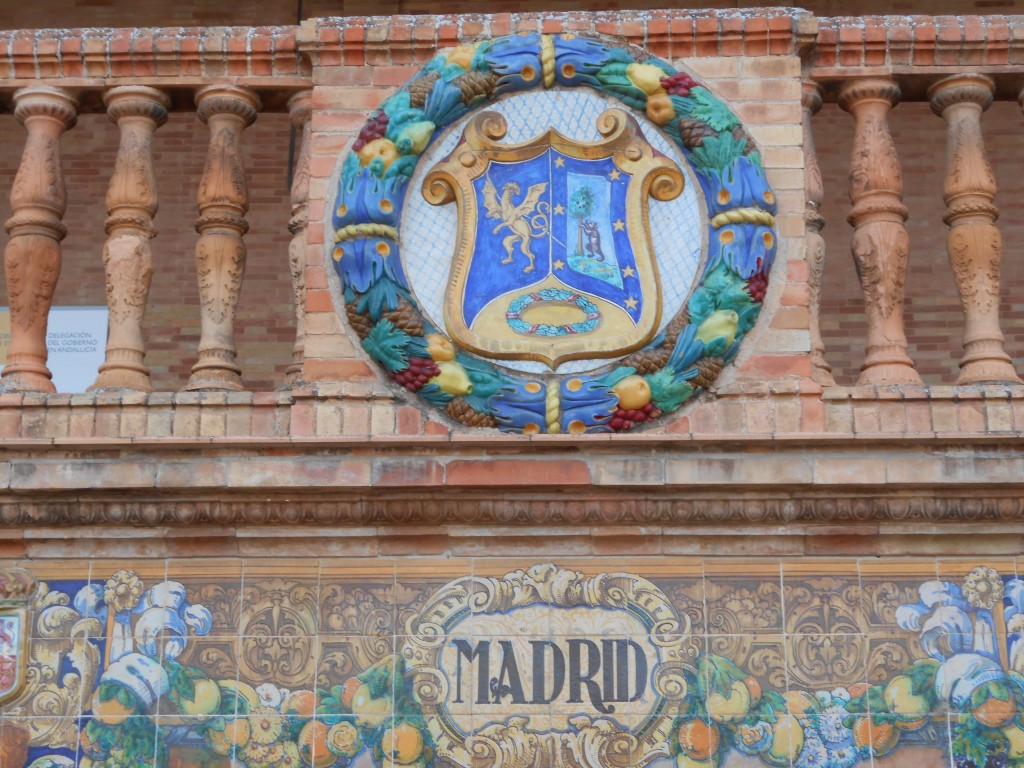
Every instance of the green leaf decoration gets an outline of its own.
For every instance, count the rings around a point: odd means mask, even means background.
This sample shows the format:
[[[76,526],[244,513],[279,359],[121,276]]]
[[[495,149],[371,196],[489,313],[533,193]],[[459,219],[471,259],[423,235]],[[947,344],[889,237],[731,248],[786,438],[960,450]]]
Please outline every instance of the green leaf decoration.
[[[179,671],[173,678],[171,688],[179,697],[194,701],[195,697],[195,688],[190,676]]]
[[[627,67],[634,62],[630,61],[611,61],[603,66],[595,75],[603,90],[615,96],[631,107],[642,112],[646,107],[647,95],[633,84],[626,75]]]
[[[690,115],[705,122],[713,129],[720,132],[729,131],[740,124],[738,120],[723,103],[714,97],[706,88],[699,86],[690,90],[690,97],[694,103]]]
[[[712,688],[723,695],[728,696],[731,692],[733,680],[726,670],[717,668],[712,678]]]
[[[736,311],[741,317],[740,325],[746,321],[752,326],[758,315],[744,319],[744,313],[753,308],[759,313],[760,305],[753,301],[746,290],[746,282],[723,261],[717,264],[705,277],[703,285],[694,291],[688,305],[691,324],[698,326],[714,312],[721,309]]]
[[[770,724],[774,724],[778,719],[777,712],[784,712],[786,708],[786,702],[782,695],[775,691],[769,690],[763,693],[761,701],[754,707],[752,707],[748,717],[750,724],[755,724],[757,721],[762,720]]]
[[[397,177],[410,178],[420,157],[411,153],[400,157],[393,162],[383,174],[383,178],[387,179]]]
[[[396,328],[388,319],[381,319],[362,342],[362,346],[369,355],[389,372],[395,372],[403,370],[408,367],[408,360],[404,349],[410,337],[403,331]]]
[[[121,686],[108,681],[101,683],[98,688],[98,697],[101,702],[105,702],[114,698],[117,694],[118,688],[121,688],[122,686]]]
[[[390,699],[392,692],[394,657],[388,656],[357,675],[358,680],[367,685],[371,698],[380,699]]]
[[[699,326],[716,308],[716,298],[715,294],[709,291],[706,286],[696,289],[692,295],[687,307],[690,317],[690,323],[695,326]]]
[[[935,659],[926,659],[916,662],[905,672],[911,680],[911,695],[926,696],[933,703],[937,698],[934,688],[935,677],[941,665]]]
[[[720,336],[711,340],[705,344],[705,352],[708,357],[723,357],[728,347],[727,339],[723,336]]]
[[[138,701],[134,693],[129,689],[119,685],[116,695],[117,701],[126,709],[135,710],[139,702]]]
[[[508,378],[499,373],[490,365],[478,359],[460,353],[456,357],[456,361],[463,366],[469,379],[473,384],[473,394],[466,397],[471,407],[479,412],[487,412],[486,404],[481,408],[477,408],[473,403],[483,403],[509,382]]]
[[[402,90],[387,99],[382,106],[383,111],[388,115],[389,119],[395,114],[405,109],[409,109],[411,105],[409,90]]]
[[[475,394],[471,394],[463,396],[466,402],[471,409],[478,413],[487,413],[489,409],[488,406],[488,400],[490,396],[482,396]],[[474,393],[476,390],[476,385],[474,385]]]
[[[691,156],[694,165],[697,169],[706,172],[716,172],[721,176],[729,166],[743,155],[746,144],[746,139],[736,140],[732,134],[727,132],[716,137],[706,136],[701,146],[694,149]]]
[[[743,336],[754,327],[759,316],[762,306],[755,303],[739,312],[740,317],[737,326],[737,339]]]
[[[746,283],[738,280],[732,282],[723,290],[719,293],[717,304],[718,309],[726,309],[733,310],[739,313],[754,303],[748,292]]]
[[[676,373],[669,365],[646,377],[652,393],[652,400],[657,408],[662,411],[668,413],[676,411],[692,396],[694,389],[687,381],[677,381],[675,377]]]
[[[407,343],[405,350],[408,357],[430,358],[430,356],[427,350],[427,343],[424,337],[412,336]]]
[[[628,51],[621,48],[608,48],[606,51],[609,63],[621,63],[627,65],[634,62],[634,59]]]
[[[607,374],[599,380],[600,384],[611,388],[626,378],[636,373],[636,369],[628,366],[622,366]]]
[[[746,679],[747,675],[744,671],[731,660],[725,657],[717,656],[713,656],[716,665],[719,669],[725,672],[730,677],[732,681],[742,681]]]
[[[428,383],[417,391],[418,393],[433,405],[443,408],[453,399],[452,395],[445,392],[437,385]]]
[[[669,97],[676,115],[681,117],[685,116],[690,117],[697,103],[692,96],[681,96],[677,94],[672,94]]]
[[[859,696],[852,699],[846,703],[845,708],[848,712],[855,714],[867,713],[867,703],[864,696]]]
[[[888,708],[884,700],[884,689],[880,686],[873,686],[866,691],[865,698],[869,711],[876,712],[886,711]]]
[[[629,65],[633,63],[632,59],[625,60],[611,60],[602,67],[595,74],[596,79],[603,84],[617,84],[622,85],[631,84],[626,74]]]

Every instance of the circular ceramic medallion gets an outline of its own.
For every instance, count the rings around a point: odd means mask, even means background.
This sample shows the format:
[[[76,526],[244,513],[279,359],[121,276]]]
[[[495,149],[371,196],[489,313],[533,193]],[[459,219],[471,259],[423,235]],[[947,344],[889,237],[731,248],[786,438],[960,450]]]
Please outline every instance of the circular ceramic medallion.
[[[595,39],[531,34],[492,40],[443,52],[369,118],[342,166],[333,219],[333,261],[341,279],[345,312],[365,351],[391,378],[463,424],[532,433],[624,431],[674,411],[711,382],[738,351],[740,340],[756,321],[776,247],[775,203],[753,143],[729,109],[686,74]]]

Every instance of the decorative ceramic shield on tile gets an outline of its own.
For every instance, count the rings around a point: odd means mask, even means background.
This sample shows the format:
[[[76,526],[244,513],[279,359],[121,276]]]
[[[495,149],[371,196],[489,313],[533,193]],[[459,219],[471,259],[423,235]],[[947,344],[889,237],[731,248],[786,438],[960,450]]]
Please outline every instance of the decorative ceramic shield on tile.
[[[347,317],[367,353],[393,380],[464,424],[530,434],[625,431],[677,410],[718,375],[758,316],[776,246],[774,195],[767,185],[758,151],[736,118],[707,88],[661,61],[593,38],[530,34],[485,41],[441,53],[370,117],[342,165],[330,233]]]
[[[21,569],[0,570],[0,705],[15,698],[25,685],[28,662],[28,639],[30,632],[27,609],[29,600],[36,586],[35,580],[28,572]]]

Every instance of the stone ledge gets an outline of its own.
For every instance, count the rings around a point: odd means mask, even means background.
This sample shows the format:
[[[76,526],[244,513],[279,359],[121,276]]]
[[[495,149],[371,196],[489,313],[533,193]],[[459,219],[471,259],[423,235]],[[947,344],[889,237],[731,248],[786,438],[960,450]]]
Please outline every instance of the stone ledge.
[[[426,444],[440,442],[468,445],[533,445],[546,443],[580,445],[733,442],[748,444],[801,441],[925,441],[939,437],[972,443],[1001,441],[1024,436],[1024,387],[1000,385],[965,387],[821,387],[811,381],[793,379],[765,382],[737,382],[696,398],[676,416],[635,433],[575,436],[502,434],[496,430],[472,429],[450,422],[442,412],[420,406],[414,398],[380,383],[362,382],[307,384],[290,391],[243,393],[141,393],[85,395],[0,394],[0,437],[7,446],[136,446],[241,445],[257,442],[353,445],[367,443]]]
[[[947,558],[961,555],[1014,558],[1023,552],[1021,533],[1009,523],[986,525],[984,531],[974,530],[973,524],[951,522],[945,525],[924,525],[925,531],[905,531],[885,523],[814,524],[801,522],[727,525],[582,523],[560,528],[543,525],[407,524],[387,526],[331,524],[326,520],[300,525],[280,522],[275,514],[245,527],[212,524],[199,530],[162,526],[133,527],[119,524],[99,526],[41,526],[25,530],[0,529],[0,559],[29,559],[34,572],[41,561],[54,568],[62,560],[78,558],[188,558],[195,564],[251,555],[265,562],[275,557],[343,557],[349,565],[372,558],[374,563],[430,558],[530,556],[558,558],[585,556],[647,558],[660,556],[685,557],[779,557],[806,567],[808,558],[866,557],[905,556]]]
[[[794,532],[808,526],[820,534],[819,526],[875,526],[885,535],[912,536],[923,525],[922,535],[942,535],[952,528],[969,547],[968,527],[984,523],[986,536],[1021,536],[1019,521],[1024,515],[1024,502],[1019,489],[1003,490],[984,489],[894,490],[880,498],[877,486],[857,491],[816,490],[788,492],[725,488],[684,492],[594,489],[585,495],[548,492],[512,498],[504,491],[426,495],[416,490],[325,495],[307,491],[231,493],[230,500],[211,493],[199,499],[149,493],[53,494],[48,499],[0,497],[0,540],[38,537],[40,530],[73,530],[80,527],[138,529],[134,538],[160,537],[169,529],[197,534],[261,526],[292,526],[294,536],[311,536],[321,526],[393,528],[415,533],[415,526],[475,526],[479,537],[490,537],[492,526],[537,527],[522,533],[542,538],[545,526],[597,527],[646,526],[712,527],[721,532],[737,527],[752,537],[781,527]]]

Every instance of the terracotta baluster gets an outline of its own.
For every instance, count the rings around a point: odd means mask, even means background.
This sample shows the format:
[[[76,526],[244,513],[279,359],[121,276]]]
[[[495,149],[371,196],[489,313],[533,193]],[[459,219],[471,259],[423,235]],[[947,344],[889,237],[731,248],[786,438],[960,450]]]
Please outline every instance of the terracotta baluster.
[[[292,362],[285,371],[285,382],[288,387],[301,379],[304,356],[306,286],[305,276],[306,264],[306,230],[308,222],[309,173],[311,146],[311,103],[312,91],[306,90],[295,94],[288,102],[289,112],[293,124],[302,131],[301,144],[295,169],[291,191],[292,216],[289,222],[289,229],[293,235],[289,247],[289,262],[295,306],[296,332]]]
[[[802,89],[806,199],[804,215],[805,219],[808,263],[809,313],[811,344],[812,378],[822,386],[835,386],[830,367],[825,359],[825,349],[820,329],[820,298],[825,252],[825,242],[821,233],[826,221],[819,211],[824,195],[822,177],[816,154],[812,125],[812,118],[822,107],[821,87],[812,82],[804,82]]]
[[[983,75],[971,74],[947,77],[934,84],[928,92],[932,110],[948,124],[947,173],[943,193],[946,210],[943,220],[950,226],[947,248],[965,315],[964,354],[960,362],[959,384],[986,382],[1020,382],[1005,348],[999,320],[1001,237],[995,223],[1000,211],[993,203],[996,192],[996,182],[985,151],[980,122],[982,113],[992,104],[995,82]]]
[[[256,119],[260,103],[255,94],[247,88],[229,85],[211,85],[198,90],[196,100],[199,117],[208,125],[210,132],[209,150],[198,193],[199,218],[195,227],[200,236],[195,250],[201,307],[201,337],[198,351],[199,355],[186,389],[242,390],[243,386],[236,360],[234,320],[245,264],[246,253],[243,236],[249,228],[244,216],[248,209],[248,195],[241,153],[241,137],[244,129]]]
[[[74,98],[62,90],[45,86],[33,86],[16,91],[14,115],[26,128],[28,134],[22,158],[10,195],[12,214],[5,226],[10,238],[4,252],[4,263],[10,307],[11,338],[6,365],[0,375],[0,391],[13,392],[20,391],[55,392],[47,364],[47,329],[48,315],[61,267],[61,241],[68,232],[62,222],[67,203],[59,147],[61,134],[75,124],[78,104]]]
[[[110,89],[104,96],[108,117],[117,124],[120,132],[120,147],[106,198],[108,214],[105,228],[108,235],[103,254],[109,315],[109,321],[105,360],[91,389],[127,389],[148,391],[152,389],[148,368],[144,365],[145,347],[142,334],[142,322],[152,275],[152,261],[149,241],[155,234],[153,219],[158,207],[157,187],[152,162],[152,138],[155,130],[167,120],[168,97],[158,90],[144,86],[121,86]]]
[[[839,95],[839,106],[852,114],[857,124],[850,170],[850,199],[853,207],[847,221],[854,227],[852,250],[864,294],[867,325],[866,354],[858,384],[889,384],[922,383],[908,355],[903,316],[903,309],[910,243],[905,226],[908,212],[902,201],[903,184],[900,163],[891,137],[887,119],[889,111],[900,99],[899,87],[889,79],[867,78],[844,83]]]

